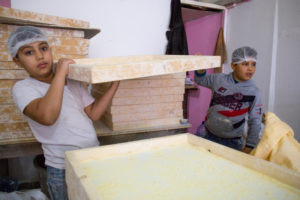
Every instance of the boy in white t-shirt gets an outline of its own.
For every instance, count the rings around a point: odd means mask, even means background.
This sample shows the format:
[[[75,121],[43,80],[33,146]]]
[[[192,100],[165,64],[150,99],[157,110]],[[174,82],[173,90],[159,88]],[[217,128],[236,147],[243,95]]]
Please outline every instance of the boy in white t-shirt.
[[[41,143],[45,158],[45,163],[47,167],[47,183],[51,199],[68,199],[65,177],[64,163],[65,151],[97,146],[99,144],[92,121],[98,120],[104,112],[114,95],[120,82],[114,82],[110,88],[101,99],[94,99],[82,85],[80,82],[67,79],[68,70],[69,64],[74,64],[74,60],[63,58],[57,62],[55,72],[53,70],[53,62],[51,49],[47,38],[39,29],[31,26],[23,26],[15,30],[10,36],[8,40],[8,50],[14,61],[17,65],[23,68],[29,73],[29,77],[16,83],[13,88],[13,97],[17,106],[25,116],[35,137]]]

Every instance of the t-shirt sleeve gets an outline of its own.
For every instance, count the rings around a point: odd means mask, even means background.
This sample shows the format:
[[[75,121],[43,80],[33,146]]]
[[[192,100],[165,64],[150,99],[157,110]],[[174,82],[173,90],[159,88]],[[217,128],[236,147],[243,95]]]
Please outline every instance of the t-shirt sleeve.
[[[84,86],[82,82],[74,80],[68,79],[68,87],[71,92],[74,96],[76,101],[84,108],[93,103],[95,99],[92,96],[88,91],[86,87]]]
[[[22,113],[27,105],[34,100],[43,96],[41,93],[32,87],[28,86],[28,85],[21,82],[18,82],[14,85],[13,90],[13,98],[16,105]]]
[[[82,84],[81,82],[80,87],[80,92],[83,106],[86,107],[92,103],[93,103],[95,99],[92,96],[88,91]]]

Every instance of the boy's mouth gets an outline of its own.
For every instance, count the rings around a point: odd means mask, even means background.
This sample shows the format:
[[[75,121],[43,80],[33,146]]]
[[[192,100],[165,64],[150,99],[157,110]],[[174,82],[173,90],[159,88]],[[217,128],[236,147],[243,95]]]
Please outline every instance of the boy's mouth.
[[[37,66],[40,68],[45,68],[47,65],[47,63],[41,63]]]

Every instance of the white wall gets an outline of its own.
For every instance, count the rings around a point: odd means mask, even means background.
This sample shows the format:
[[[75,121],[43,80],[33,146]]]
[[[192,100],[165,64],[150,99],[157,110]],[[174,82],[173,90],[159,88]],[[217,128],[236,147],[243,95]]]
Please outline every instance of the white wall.
[[[17,9],[25,10],[64,17],[88,21],[90,22],[90,27],[96,28],[100,28],[101,32],[90,40],[90,44],[89,57],[125,56],[130,55],[157,54],[164,54],[167,42],[165,34],[168,28],[170,13],[170,0],[83,0],[49,0],[45,1],[37,0],[11,0],[11,7]]]
[[[300,50],[300,0],[253,0],[241,4],[235,8],[228,10],[227,45],[229,55],[234,49],[241,46],[246,45],[254,47],[258,52],[258,62],[254,80],[263,93],[263,100],[265,112],[271,111],[277,115],[294,129],[296,139],[300,142],[300,90],[297,82],[300,71],[300,58],[299,54]],[[228,62],[225,66],[225,72],[232,71]],[[231,54],[228,59],[231,60]]]
[[[299,85],[300,67],[300,0],[279,0],[278,7],[278,43],[276,65],[276,76],[275,91],[274,112],[284,121],[288,122],[289,125],[294,129],[296,137],[300,143],[300,89]]]
[[[232,71],[230,66],[231,56],[233,50],[239,47],[244,46],[250,46],[254,48],[258,51],[258,61],[255,75],[254,76],[254,80],[264,95],[263,96],[263,103],[267,109],[268,101],[268,96],[270,77],[269,75],[271,71],[270,67],[271,65],[273,36],[274,6],[274,0],[263,1],[259,0],[252,0],[252,1],[243,3],[234,8],[229,9],[228,13],[227,24],[227,43],[228,61],[225,67],[225,72]]]

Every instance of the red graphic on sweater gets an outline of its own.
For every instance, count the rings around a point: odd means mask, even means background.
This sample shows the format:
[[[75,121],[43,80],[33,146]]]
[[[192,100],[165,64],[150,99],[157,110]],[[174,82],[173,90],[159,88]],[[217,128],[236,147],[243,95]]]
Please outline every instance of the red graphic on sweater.
[[[230,110],[226,111],[219,111],[217,112],[227,117],[233,117],[242,115],[248,112],[249,111],[249,107],[247,108],[238,110],[228,111]]]

